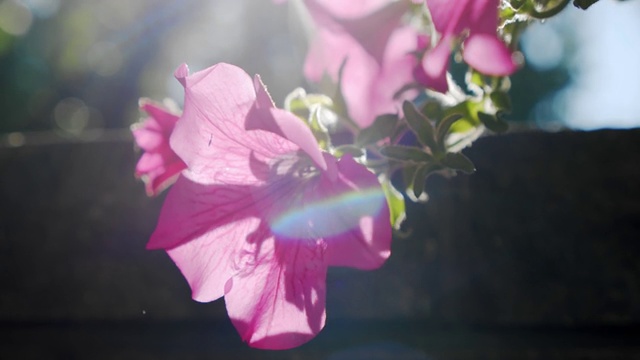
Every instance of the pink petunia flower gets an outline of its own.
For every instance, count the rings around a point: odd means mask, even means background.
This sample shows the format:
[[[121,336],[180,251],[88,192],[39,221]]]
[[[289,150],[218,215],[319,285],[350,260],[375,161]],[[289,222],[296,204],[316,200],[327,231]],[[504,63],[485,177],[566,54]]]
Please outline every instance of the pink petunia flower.
[[[346,266],[361,269],[373,269],[381,266],[390,254],[391,231],[388,206],[376,176],[347,155],[337,159],[321,150],[307,125],[291,113],[276,108],[258,76],[252,80],[242,69],[222,63],[190,75],[185,64],[176,71],[176,76],[185,88],[184,112],[171,137],[171,146],[188,166],[168,194],[157,227],[148,244],[150,249],[165,249],[187,279],[195,301],[207,302],[224,296],[228,314],[242,339],[254,347],[268,349],[285,349],[301,345],[311,339],[323,328],[325,321],[326,274],[328,266]]]
[[[175,182],[180,173],[186,166],[169,146],[169,138],[179,117],[161,105],[148,99],[141,99],[139,107],[149,115],[143,122],[132,125],[132,131],[136,144],[145,152],[138,161],[135,171],[135,175],[144,181],[147,195],[154,196]]]
[[[374,0],[347,1],[339,0],[306,0],[305,2],[315,25],[315,29],[304,65],[305,76],[311,81],[318,83],[326,72],[334,82],[338,80],[340,66],[345,62],[341,87],[351,117],[360,127],[367,127],[373,122],[376,116],[386,113],[397,113],[403,100],[411,100],[417,96],[417,90],[413,89],[397,94],[404,87],[414,82],[413,70],[419,65],[419,61],[413,53],[417,50],[418,36],[416,29],[402,23],[402,18],[408,10],[409,3],[404,1]]]
[[[437,91],[446,92],[448,88],[446,78],[450,54],[456,38],[468,30],[468,34],[463,44],[463,58],[465,62],[478,71],[487,75],[504,76],[512,74],[517,67],[512,58],[510,51],[497,35],[499,0],[426,0],[435,28],[442,36],[438,44],[432,49],[426,52],[421,64],[424,71],[424,84]]]

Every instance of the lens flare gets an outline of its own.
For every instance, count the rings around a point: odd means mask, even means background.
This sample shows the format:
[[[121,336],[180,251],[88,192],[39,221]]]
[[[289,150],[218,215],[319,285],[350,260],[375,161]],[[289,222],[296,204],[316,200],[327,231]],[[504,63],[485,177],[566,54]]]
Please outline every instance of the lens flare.
[[[360,222],[363,218],[376,216],[386,201],[383,191],[379,188],[370,188],[350,191],[325,199],[309,203],[304,203],[299,206],[295,206],[278,216],[270,223],[272,232],[280,237],[292,239],[312,239],[325,238],[337,235],[359,226]]]

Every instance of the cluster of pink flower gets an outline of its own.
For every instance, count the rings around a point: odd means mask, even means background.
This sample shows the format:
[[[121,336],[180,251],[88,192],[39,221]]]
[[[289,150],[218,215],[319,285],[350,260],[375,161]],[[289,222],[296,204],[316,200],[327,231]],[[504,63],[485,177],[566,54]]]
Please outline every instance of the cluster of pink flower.
[[[140,159],[135,173],[145,181],[148,194],[154,195],[172,184],[148,248],[165,249],[187,279],[196,301],[209,302],[224,296],[228,314],[242,338],[255,348],[281,349],[299,346],[314,337],[325,325],[325,280],[328,266],[344,266],[369,270],[381,266],[389,256],[392,231],[388,194],[375,174],[356,156],[323,150],[309,125],[293,113],[276,107],[257,74],[253,79],[237,66],[221,63],[192,74],[184,64],[174,73],[185,89],[183,114],[174,114],[158,104],[143,100],[140,107],[150,116],[133,129],[136,142],[146,152]],[[497,34],[499,0],[435,0],[417,1],[365,0],[359,1],[303,0],[315,28],[303,70],[309,81],[318,83],[326,73],[339,88],[349,118],[359,130],[371,126],[380,114],[402,114],[403,102],[415,99],[422,87],[446,93],[448,62],[453,48],[462,44],[463,59],[478,72],[496,77],[511,74],[516,68],[510,51]],[[428,34],[406,20],[409,13],[426,14],[428,8],[436,33]]]

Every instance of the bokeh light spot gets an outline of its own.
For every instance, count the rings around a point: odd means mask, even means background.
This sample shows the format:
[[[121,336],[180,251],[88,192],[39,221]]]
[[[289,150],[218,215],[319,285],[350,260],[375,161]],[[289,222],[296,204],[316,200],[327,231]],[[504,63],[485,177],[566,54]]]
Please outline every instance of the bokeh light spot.
[[[562,37],[558,29],[548,22],[531,24],[522,37],[522,47],[527,59],[528,63],[534,68],[541,71],[548,70],[559,66],[564,57],[564,46]]]
[[[75,98],[66,98],[57,104],[54,110],[54,120],[59,129],[63,130],[65,132],[75,135],[81,134],[87,126],[89,122],[89,117],[90,113],[89,109],[82,100]]]
[[[30,9],[35,16],[39,18],[48,18],[54,15],[58,12],[60,5],[60,0],[20,0],[20,2]]]
[[[9,34],[17,36],[27,33],[30,28],[33,21],[33,16],[29,8],[20,3],[13,0],[5,0],[0,2],[0,29]]]
[[[24,135],[22,133],[18,132],[9,133],[6,139],[7,144],[12,147],[19,147],[24,145],[26,140]]]

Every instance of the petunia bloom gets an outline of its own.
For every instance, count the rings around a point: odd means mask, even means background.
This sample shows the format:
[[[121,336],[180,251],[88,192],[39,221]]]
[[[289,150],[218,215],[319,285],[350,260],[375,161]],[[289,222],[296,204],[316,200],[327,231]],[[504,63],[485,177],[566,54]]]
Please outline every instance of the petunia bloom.
[[[497,35],[499,0],[426,0],[435,28],[441,35],[439,42],[434,48],[426,52],[421,64],[424,71],[424,81],[425,85],[435,90],[443,92],[447,91],[446,72],[448,68],[450,54],[456,38],[468,30],[468,35],[463,43],[463,58],[465,62],[478,71],[487,75],[500,76],[510,75],[516,70],[517,66],[512,59],[511,52]]]
[[[179,117],[161,105],[148,99],[141,99],[139,107],[149,115],[143,122],[132,125],[132,131],[136,144],[145,152],[138,161],[135,171],[135,175],[144,181],[147,195],[154,196],[175,182],[180,173],[186,166],[170,147],[169,138]]]
[[[321,150],[307,125],[289,112],[276,108],[258,76],[252,80],[242,69],[222,63],[190,75],[185,64],[176,71],[176,76],[185,88],[184,112],[171,137],[171,146],[189,167],[168,193],[156,228],[147,246],[152,249],[165,249],[184,275],[192,290],[192,297],[199,302],[212,301],[224,296],[228,315],[244,341],[257,348],[284,349],[301,345],[315,336],[324,326],[326,315],[325,309],[326,275],[328,266],[346,266],[361,269],[373,269],[381,266],[390,254],[391,231],[388,206],[376,176],[347,155],[337,159]]]
[[[350,117],[361,127],[367,127],[373,122],[376,116],[386,113],[398,113],[402,101],[414,99],[418,93],[415,89],[400,91],[414,82],[413,70],[420,64],[414,53],[418,45],[418,34],[416,29],[402,23],[402,17],[407,13],[409,3],[403,1],[375,0],[347,1],[339,0],[306,0],[305,3],[316,27],[304,65],[304,74],[310,81],[319,82],[324,74],[328,74],[334,82],[338,80],[340,67],[344,63],[341,86]]]

